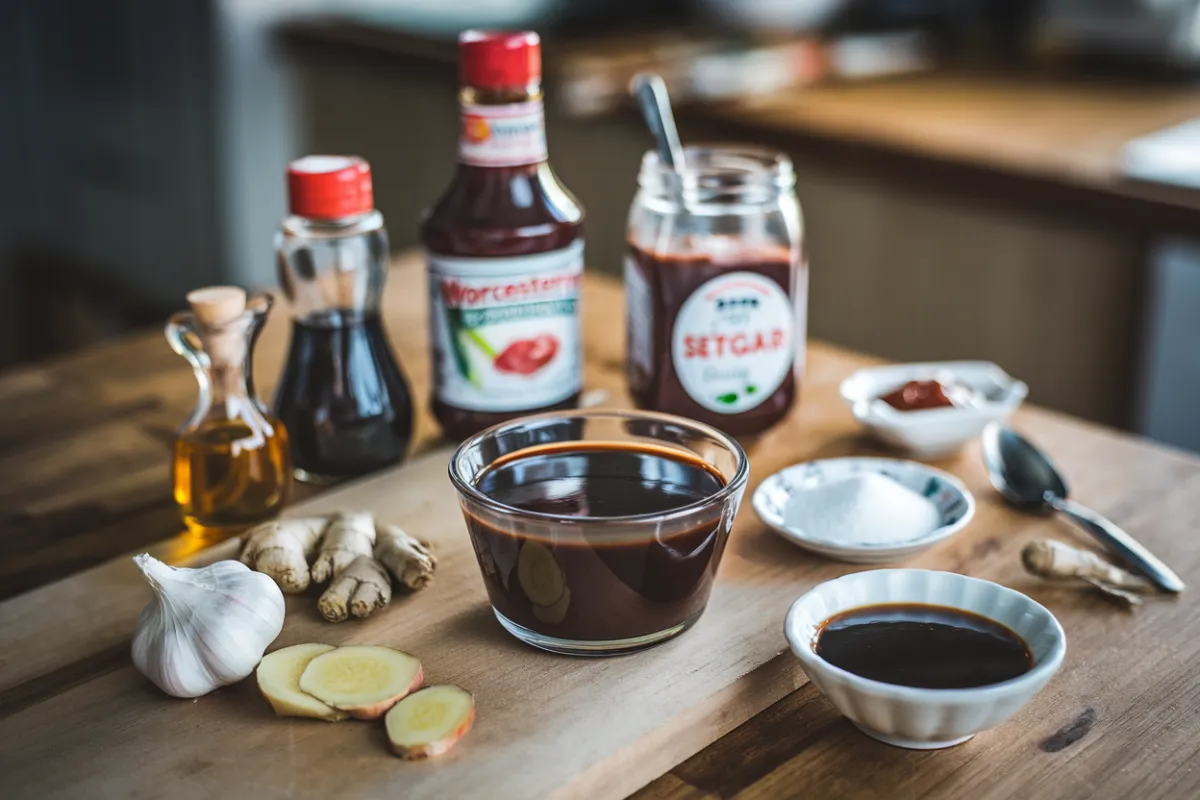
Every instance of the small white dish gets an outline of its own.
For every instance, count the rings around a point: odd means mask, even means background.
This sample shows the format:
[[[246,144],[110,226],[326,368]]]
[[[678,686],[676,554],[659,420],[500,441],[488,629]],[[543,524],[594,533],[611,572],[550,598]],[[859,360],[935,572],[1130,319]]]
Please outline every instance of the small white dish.
[[[982,361],[956,361],[889,365],[859,369],[840,384],[840,394],[856,419],[880,440],[921,457],[932,458],[950,454],[968,442],[977,439],[988,422],[1006,419],[1020,406],[1028,393],[1027,385],[1009,375],[994,363]],[[959,384],[970,388],[975,399],[974,405],[902,412],[883,402],[879,397],[915,380]]]
[[[955,477],[943,471],[912,461],[880,458],[856,457],[812,461],[791,466],[766,478],[757,488],[752,498],[752,506],[761,520],[783,537],[806,549],[827,557],[852,563],[877,564],[910,556],[948,538],[968,524],[974,515],[975,501],[969,490]],[[805,501],[807,491],[825,483],[869,472],[880,474],[927,498],[936,507],[940,525],[924,536],[899,542],[892,541],[870,542],[848,532],[845,539],[821,538],[787,523],[789,504]]]
[[[1049,681],[1063,662],[1067,641],[1061,625],[1048,610],[1023,594],[991,582],[947,572],[899,569],[860,572],[822,583],[793,602],[785,621],[785,636],[807,675],[832,703],[864,733],[890,745],[913,749],[938,749],[962,743],[977,733],[1002,723],[1018,711]],[[967,610],[1004,624],[1026,642],[1034,659],[1031,671],[1003,683],[968,689],[926,689],[889,684],[864,678],[832,665],[816,654],[815,645],[822,624],[832,616],[854,608],[885,603],[924,603]]]

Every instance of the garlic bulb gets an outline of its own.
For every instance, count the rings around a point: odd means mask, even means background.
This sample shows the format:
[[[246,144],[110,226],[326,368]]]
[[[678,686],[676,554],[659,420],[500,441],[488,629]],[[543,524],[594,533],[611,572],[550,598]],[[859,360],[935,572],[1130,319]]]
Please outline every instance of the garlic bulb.
[[[284,622],[285,606],[282,592],[271,578],[233,560],[220,561],[199,569],[173,568],[144,553],[133,559],[156,594],[138,618],[132,646],[132,659],[137,668],[167,694],[190,699],[247,677],[257,667],[267,646],[278,636]]]

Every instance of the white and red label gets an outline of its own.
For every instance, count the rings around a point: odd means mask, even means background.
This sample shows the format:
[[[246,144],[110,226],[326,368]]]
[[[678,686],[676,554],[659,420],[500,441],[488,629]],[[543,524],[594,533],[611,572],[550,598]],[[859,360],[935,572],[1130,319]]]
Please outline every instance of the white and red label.
[[[553,405],[580,391],[582,368],[579,304],[583,264],[583,240],[577,240],[564,249],[526,256],[493,258],[450,257],[427,253],[430,281],[431,335],[434,351],[434,377],[437,397],[453,407],[484,412],[507,412]]]
[[[776,392],[793,367],[796,348],[796,308],[780,285],[758,273],[738,271],[720,275],[697,288],[682,305],[676,318],[672,335],[672,356],[674,369],[683,388],[694,401],[706,409],[723,414],[737,414],[756,407]]]
[[[465,164],[487,167],[519,166],[538,163],[547,159],[543,104],[537,101],[504,105],[483,105],[465,104],[461,106],[461,127],[459,161]]]

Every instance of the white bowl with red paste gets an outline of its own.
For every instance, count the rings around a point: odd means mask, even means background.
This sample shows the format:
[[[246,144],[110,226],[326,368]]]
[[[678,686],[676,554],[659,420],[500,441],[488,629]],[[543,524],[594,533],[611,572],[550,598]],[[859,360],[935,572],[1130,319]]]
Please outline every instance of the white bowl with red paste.
[[[1028,385],[1008,374],[996,364],[983,361],[953,361],[889,365],[860,369],[841,382],[840,394],[856,419],[872,434],[884,442],[920,457],[933,458],[949,455],[979,436],[989,422],[1006,419],[1021,405],[1028,393]]]
[[[793,602],[785,621],[785,635],[804,672],[841,713],[868,735],[890,745],[912,749],[939,749],[965,742],[977,733],[999,725],[1017,713],[1044,687],[1063,663],[1067,641],[1061,625],[1048,610],[1020,592],[987,581],[949,572],[909,569],[886,569],[855,573],[820,584]],[[921,607],[946,612],[962,612],[1006,631],[1025,646],[1022,672],[996,682],[958,685],[970,688],[926,688],[932,686],[869,678],[831,662],[839,660],[834,653],[826,654],[820,643],[827,630],[849,615],[890,608]],[[864,650],[864,661],[858,665],[860,672],[900,670],[921,658],[941,666],[935,650],[930,656],[919,627],[901,632],[906,639],[875,643],[887,652]],[[861,669],[864,662],[872,668]]]

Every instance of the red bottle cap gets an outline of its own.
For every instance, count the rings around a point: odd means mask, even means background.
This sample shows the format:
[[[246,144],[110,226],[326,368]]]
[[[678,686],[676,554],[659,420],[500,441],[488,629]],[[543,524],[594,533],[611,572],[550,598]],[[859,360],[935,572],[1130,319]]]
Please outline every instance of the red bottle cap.
[[[501,32],[468,30],[459,35],[460,79],[463,85],[487,89],[523,88],[541,79],[540,39],[536,33],[531,31],[515,32]]]
[[[290,213],[297,216],[319,219],[337,219],[369,212],[374,208],[372,180],[369,164],[361,158],[353,156],[312,155],[295,160],[288,165],[287,178]]]

